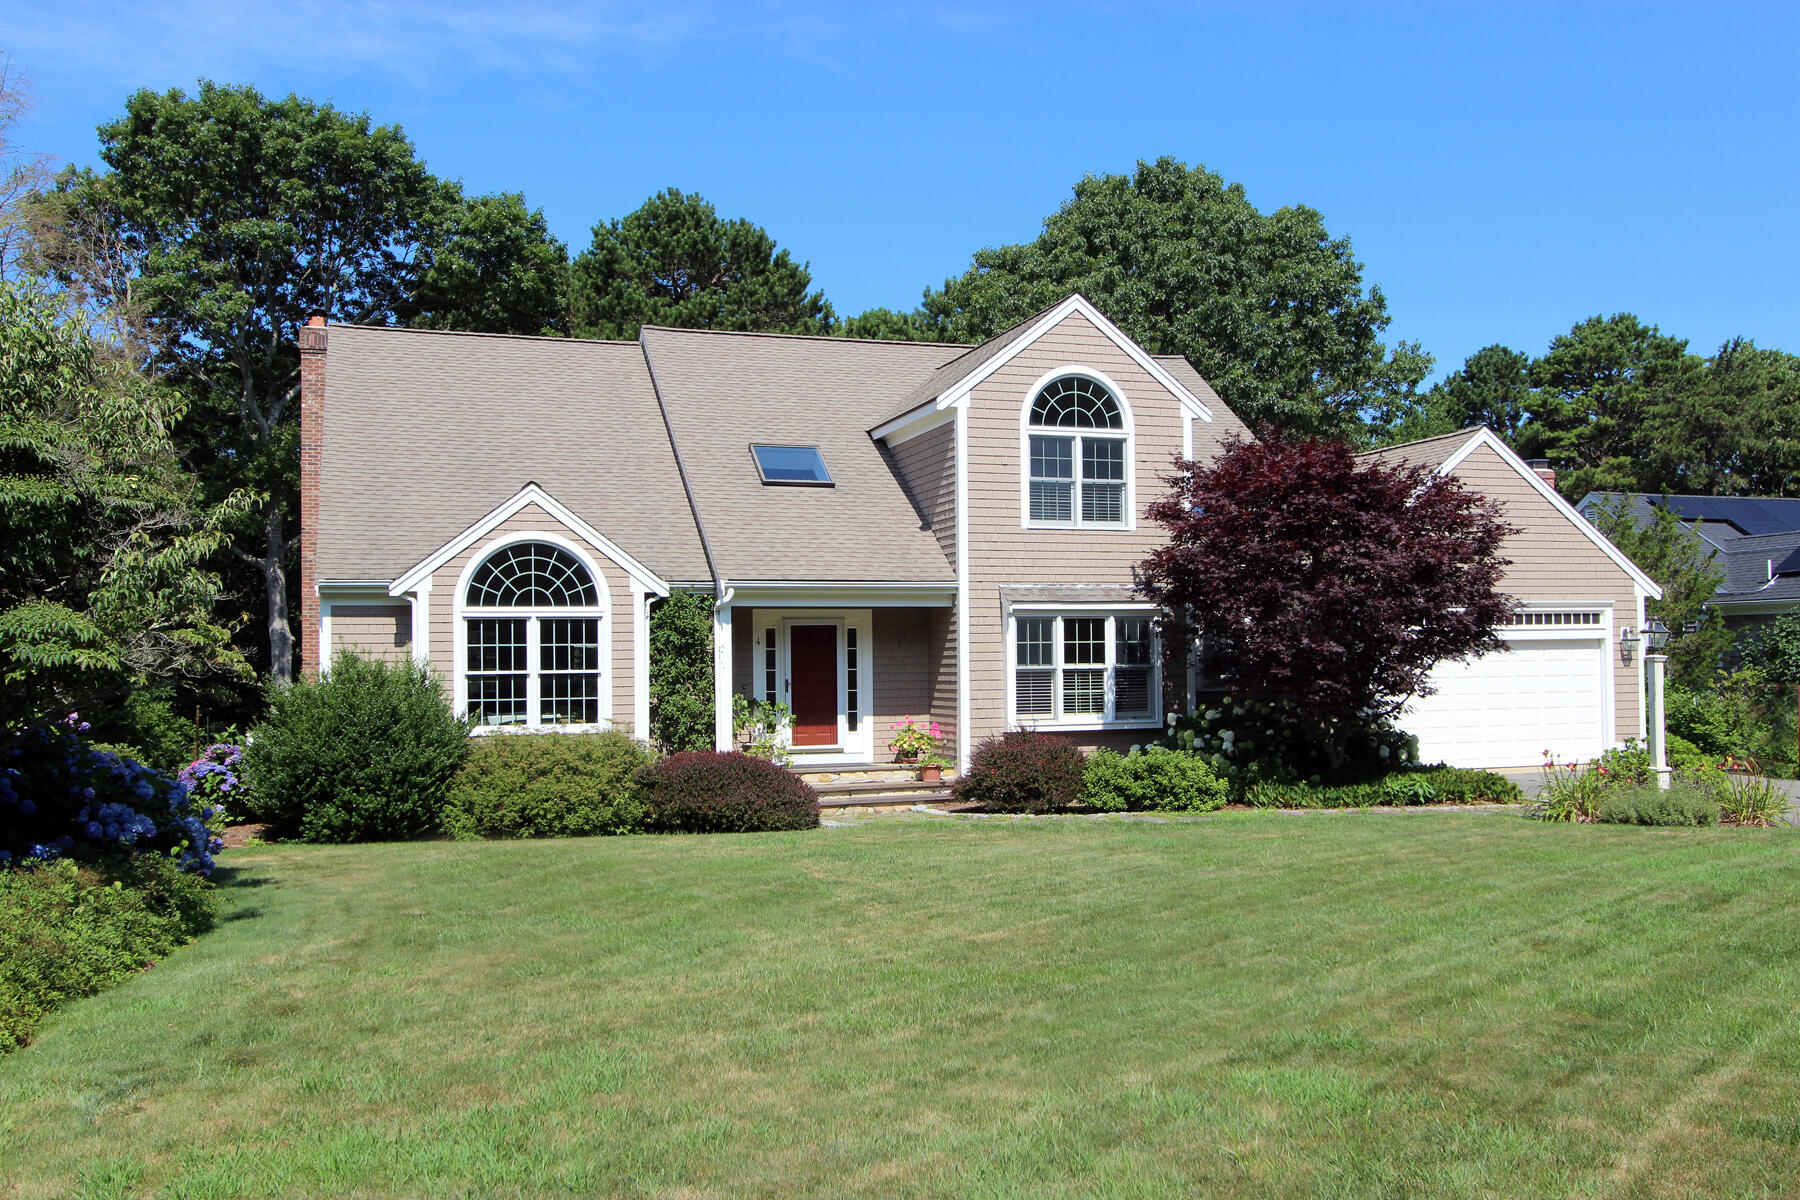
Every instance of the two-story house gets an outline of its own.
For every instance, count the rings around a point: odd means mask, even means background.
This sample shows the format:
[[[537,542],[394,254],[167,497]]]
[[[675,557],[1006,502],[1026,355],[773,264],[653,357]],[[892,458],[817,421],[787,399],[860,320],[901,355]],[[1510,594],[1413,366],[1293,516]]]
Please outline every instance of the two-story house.
[[[316,671],[337,646],[414,656],[436,668],[459,708],[483,727],[616,726],[648,730],[649,611],[672,590],[703,590],[714,600],[716,744],[731,745],[733,694],[787,703],[797,767],[833,770],[889,762],[890,726],[905,715],[937,721],[962,766],[979,739],[1019,726],[1066,732],[1084,746],[1141,743],[1192,697],[1188,648],[1160,646],[1154,609],[1133,591],[1133,568],[1162,537],[1143,510],[1164,491],[1176,457],[1207,459],[1244,427],[1185,359],[1148,354],[1078,295],[977,346],[646,328],[630,343],[345,327],[309,327],[302,337],[302,639],[304,668]],[[1637,729],[1639,674],[1614,663],[1614,630],[1641,622],[1644,580],[1490,435],[1445,467],[1517,476],[1523,515],[1553,560],[1528,599],[1536,623],[1507,631],[1526,650],[1546,640],[1562,651],[1472,690],[1450,671],[1450,700],[1418,702],[1442,746],[1470,764],[1515,766],[1523,745],[1556,734],[1559,753],[1588,756]],[[1546,726],[1542,690],[1564,694]],[[1483,431],[1470,431],[1439,457],[1446,461]]]

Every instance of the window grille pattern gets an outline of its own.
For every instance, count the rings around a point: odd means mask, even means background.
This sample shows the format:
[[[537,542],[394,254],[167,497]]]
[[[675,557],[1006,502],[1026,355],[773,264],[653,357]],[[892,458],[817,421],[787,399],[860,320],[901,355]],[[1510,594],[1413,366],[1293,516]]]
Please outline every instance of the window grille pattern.
[[[1510,627],[1565,627],[1598,626],[1602,624],[1602,614],[1594,611],[1576,612],[1518,612],[1508,621]]]
[[[492,726],[595,724],[600,718],[602,680],[601,616],[560,615],[557,610],[599,608],[599,591],[589,570],[569,551],[544,543],[521,543],[503,547],[483,561],[471,578],[465,597],[469,609],[544,609],[550,612],[501,616],[472,612],[465,620],[466,639],[464,695],[468,715],[479,724]]]
[[[1082,612],[1063,615],[1020,614],[1014,618],[1013,677],[1013,718],[1020,723],[1050,726],[1065,720],[1087,724],[1119,721],[1146,722],[1158,716],[1157,654],[1153,620],[1149,615],[1133,613],[1099,614]]]
[[[1031,412],[1030,424],[1042,427],[1095,429],[1123,429],[1122,412],[1116,400],[1104,386],[1083,376],[1065,376],[1046,385],[1035,398]]]
[[[845,626],[844,633],[846,660],[846,718],[848,732],[857,732],[859,721],[859,664],[858,631],[854,626]]]
[[[468,714],[478,723],[485,725],[511,725],[527,723],[529,710],[529,678],[527,648],[527,621],[522,618],[472,620],[468,622],[466,692]]]
[[[1030,410],[1026,452],[1028,460],[1028,519],[1034,523],[1117,525],[1126,523],[1127,484],[1126,440],[1100,432],[1124,429],[1122,407],[1103,385],[1081,376],[1068,376],[1052,381],[1039,392]],[[1095,433],[1049,434],[1037,430],[1091,430]]]
[[[779,700],[778,681],[778,652],[775,628],[771,627],[764,630],[764,648],[765,700],[772,705]]]
[[[472,607],[590,607],[598,604],[597,589],[588,572],[573,555],[557,546],[540,543],[522,543],[502,548],[489,557],[476,571],[468,587],[467,602]]]

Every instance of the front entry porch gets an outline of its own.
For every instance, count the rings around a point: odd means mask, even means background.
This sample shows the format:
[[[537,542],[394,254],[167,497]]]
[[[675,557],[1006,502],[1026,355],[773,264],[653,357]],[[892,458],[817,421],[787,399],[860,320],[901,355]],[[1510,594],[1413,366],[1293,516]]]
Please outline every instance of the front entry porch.
[[[956,663],[949,593],[938,603],[879,603],[884,597],[859,596],[857,604],[803,604],[785,595],[779,603],[744,603],[741,591],[715,617],[715,673],[730,689],[718,696],[717,743],[721,750],[738,746],[730,708],[735,697],[784,705],[793,713],[789,741],[792,770],[803,773],[843,773],[891,766],[896,758],[888,748],[895,724],[910,716],[926,726],[935,721],[943,732],[942,754],[955,762]]]

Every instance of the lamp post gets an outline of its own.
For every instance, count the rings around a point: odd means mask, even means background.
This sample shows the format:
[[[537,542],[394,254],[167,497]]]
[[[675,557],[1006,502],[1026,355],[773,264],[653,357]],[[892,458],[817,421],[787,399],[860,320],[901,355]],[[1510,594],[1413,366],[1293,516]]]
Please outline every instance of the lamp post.
[[[1647,705],[1646,720],[1652,769],[1659,787],[1666,790],[1670,785],[1670,769],[1667,765],[1665,727],[1665,668],[1667,661],[1666,650],[1670,635],[1669,627],[1659,618],[1653,616],[1644,628],[1645,662],[1648,669]]]

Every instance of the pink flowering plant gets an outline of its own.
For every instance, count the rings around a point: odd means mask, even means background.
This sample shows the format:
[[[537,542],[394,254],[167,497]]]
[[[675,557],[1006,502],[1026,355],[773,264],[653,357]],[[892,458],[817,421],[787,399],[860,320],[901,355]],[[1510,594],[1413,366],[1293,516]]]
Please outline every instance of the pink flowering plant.
[[[941,727],[938,722],[915,718],[907,715],[890,724],[890,729],[895,731],[888,745],[889,750],[900,760],[942,763],[938,760],[937,751],[942,735]]]

